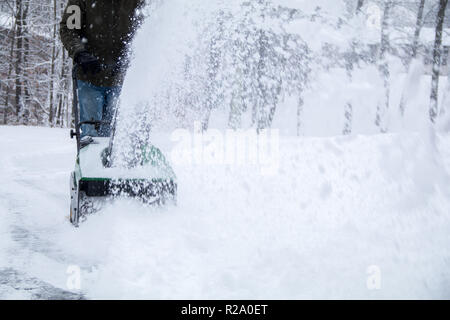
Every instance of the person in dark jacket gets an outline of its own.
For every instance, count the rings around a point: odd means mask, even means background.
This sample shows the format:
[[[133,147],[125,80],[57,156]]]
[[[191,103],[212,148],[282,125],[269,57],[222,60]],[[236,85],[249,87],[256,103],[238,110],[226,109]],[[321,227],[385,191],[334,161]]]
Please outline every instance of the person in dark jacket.
[[[80,121],[103,121],[98,131],[91,125],[81,125],[82,137],[89,136],[110,136],[114,105],[119,95],[127,65],[127,53],[128,47],[142,19],[140,12],[145,0],[69,0],[60,24],[60,36],[63,44],[77,67],[78,89],[80,112]]]

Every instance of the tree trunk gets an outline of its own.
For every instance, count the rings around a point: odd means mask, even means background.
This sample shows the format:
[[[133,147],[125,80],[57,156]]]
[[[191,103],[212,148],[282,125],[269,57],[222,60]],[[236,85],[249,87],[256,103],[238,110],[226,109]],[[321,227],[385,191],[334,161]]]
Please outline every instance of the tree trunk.
[[[23,15],[22,10],[22,0],[16,0],[16,49],[15,72],[15,111],[16,115],[17,123],[21,123],[19,118],[21,110],[21,97],[22,93],[21,78],[22,70],[21,70],[23,42],[23,29],[22,25],[23,21],[22,19]]]
[[[267,46],[268,39],[265,30],[260,29],[258,32],[258,45],[259,59],[257,67],[257,74],[258,96],[255,113],[255,118],[257,126],[257,131],[258,133],[262,130],[267,128],[268,122],[268,113],[266,109],[268,106],[267,92],[263,78],[266,72]]]
[[[297,106],[297,136],[301,136],[302,132],[302,118],[304,105],[304,101],[302,97],[302,92],[300,92]]]
[[[407,69],[407,73],[408,75],[410,71],[410,67],[412,60],[416,59],[417,55],[420,34],[423,24],[423,17],[425,4],[425,0],[420,0],[417,17],[416,21],[414,37],[412,46],[412,50],[410,59],[408,61]],[[405,91],[406,83],[403,89],[399,107],[401,115],[404,116],[405,111],[406,107],[405,108],[406,102],[406,93]],[[407,79],[409,78],[408,76]]]
[[[357,43],[357,38],[352,39],[351,48],[350,52],[345,56],[345,61],[346,73],[349,84],[351,84],[353,79],[352,78],[352,73],[354,68],[354,64],[357,59],[356,47]],[[352,133],[353,106],[349,98],[344,107],[344,112],[345,120],[343,132],[344,135],[348,135]],[[362,8],[364,4],[364,0],[358,0],[356,12],[357,16],[361,14]]]
[[[59,92],[58,95],[58,103],[57,122],[57,126],[61,126],[62,127],[64,122],[63,115],[63,102],[64,92],[67,90],[66,85],[65,76],[66,78],[65,71],[65,66],[66,54],[64,49],[62,49],[63,53],[62,56],[61,65],[60,82],[63,81],[63,92]]]
[[[431,100],[429,113],[431,122],[435,123],[438,112],[438,95],[439,81],[441,61],[441,55],[442,35],[445,16],[446,8],[449,0],[440,0],[435,33],[435,40],[433,54],[433,61],[431,93]]]
[[[420,33],[423,25],[423,17],[425,4],[425,0],[420,0],[418,12],[415,29],[413,45],[412,50],[412,54],[411,59],[415,59],[417,55],[418,46]]]
[[[343,131],[343,135],[349,135],[352,133],[353,121],[353,107],[351,103],[349,103],[346,105],[345,112],[345,122]]]
[[[357,5],[356,12],[358,15],[361,11],[364,4],[364,0],[358,0]]]
[[[22,25],[23,51],[23,56],[22,54],[23,60],[22,77],[23,95],[22,99],[23,107],[23,124],[27,125],[29,120],[30,112],[29,107],[30,109],[30,96],[28,88],[29,83],[28,78],[29,68],[27,68],[28,59],[30,54],[30,48],[29,37],[27,37],[28,29],[28,24],[27,20],[29,11],[29,7],[30,3],[28,0],[24,5],[24,9],[22,15],[22,21],[23,21]]]
[[[49,125],[53,128],[54,116],[54,78],[55,74],[56,52],[57,30],[57,24],[56,20],[57,14],[57,7],[56,0],[53,0],[53,9],[54,19],[53,36],[52,51],[51,62],[50,85],[49,92],[50,90],[49,107]]]
[[[387,117],[389,108],[390,96],[390,74],[388,62],[386,57],[388,52],[389,46],[389,32],[388,34],[389,20],[390,12],[393,6],[393,2],[389,0],[385,3],[382,21],[381,32],[381,45],[380,50],[379,63],[378,67],[383,81],[384,94],[382,99],[379,102],[377,107],[376,124],[380,129],[380,132],[384,133],[387,132]]]
[[[352,73],[354,68],[354,64],[356,57],[356,43],[355,45],[356,39],[353,39],[351,46],[351,51],[346,55],[345,60],[346,73],[349,86],[353,82]],[[345,122],[343,132],[344,135],[348,135],[352,133],[352,128],[353,110],[353,106],[350,98],[346,103],[344,107]]]
[[[7,83],[5,101],[5,110],[4,117],[3,121],[5,125],[7,124],[8,120],[7,118],[9,106],[9,102],[11,86],[11,77],[13,69],[14,54],[14,50],[16,39],[16,30],[17,32],[16,25],[17,21],[18,20],[14,19],[14,23],[12,27],[12,32],[11,41],[9,66],[8,70]]]

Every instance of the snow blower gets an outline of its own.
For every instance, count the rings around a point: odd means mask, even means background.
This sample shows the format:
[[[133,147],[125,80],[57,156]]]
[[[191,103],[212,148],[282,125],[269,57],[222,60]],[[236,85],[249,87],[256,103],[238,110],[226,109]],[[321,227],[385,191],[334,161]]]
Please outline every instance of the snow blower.
[[[71,194],[70,215],[70,222],[76,227],[90,214],[94,213],[100,209],[105,200],[120,196],[137,198],[145,203],[153,205],[164,205],[169,202],[175,203],[177,190],[176,177],[173,170],[161,151],[156,147],[150,144],[145,144],[139,148],[141,154],[138,163],[130,168],[115,168],[110,165],[110,157],[114,132],[115,121],[113,122],[112,137],[90,137],[86,139],[81,139],[81,125],[95,126],[96,130],[104,123],[100,120],[96,120],[80,122],[79,114],[78,97],[77,68],[75,66],[72,73],[73,87],[73,112],[75,120],[75,128],[70,131],[71,139],[76,138],[77,144],[77,156],[74,170],[71,174],[70,181]]]

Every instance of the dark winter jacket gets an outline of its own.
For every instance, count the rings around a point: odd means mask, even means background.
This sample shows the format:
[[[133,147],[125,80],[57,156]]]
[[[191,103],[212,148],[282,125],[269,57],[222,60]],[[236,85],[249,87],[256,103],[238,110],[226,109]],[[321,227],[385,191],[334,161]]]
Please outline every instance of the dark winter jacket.
[[[72,58],[82,51],[86,51],[98,58],[104,67],[103,71],[96,74],[89,73],[85,74],[79,69],[78,76],[79,79],[90,83],[97,86],[104,86],[109,87],[121,84],[127,64],[127,53],[128,45],[131,41],[135,32],[141,21],[142,17],[137,15],[136,11],[142,7],[146,0],[69,0],[60,25],[60,34],[62,42]],[[75,12],[72,6],[76,6],[80,8],[81,28],[68,28],[74,25],[74,16]]]

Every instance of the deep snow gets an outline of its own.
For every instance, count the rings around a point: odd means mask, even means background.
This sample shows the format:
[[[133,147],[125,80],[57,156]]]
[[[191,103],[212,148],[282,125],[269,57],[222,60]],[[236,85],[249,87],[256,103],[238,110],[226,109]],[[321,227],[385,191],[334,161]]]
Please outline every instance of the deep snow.
[[[450,136],[425,133],[327,138],[297,138],[281,137],[278,175],[265,176],[255,167],[209,166],[174,166],[179,180],[178,206],[161,209],[147,208],[132,200],[117,200],[76,230],[68,221],[69,193],[69,174],[73,166],[75,147],[66,130],[22,127],[0,127],[0,299],[91,298],[225,298],[270,299],[287,298],[450,298],[450,197],[448,169],[450,165]],[[68,269],[72,265],[81,267],[81,292],[67,289]],[[381,272],[381,290],[369,290],[367,286],[369,266],[377,266]],[[163,134],[155,141],[169,156],[172,146],[169,134]]]

